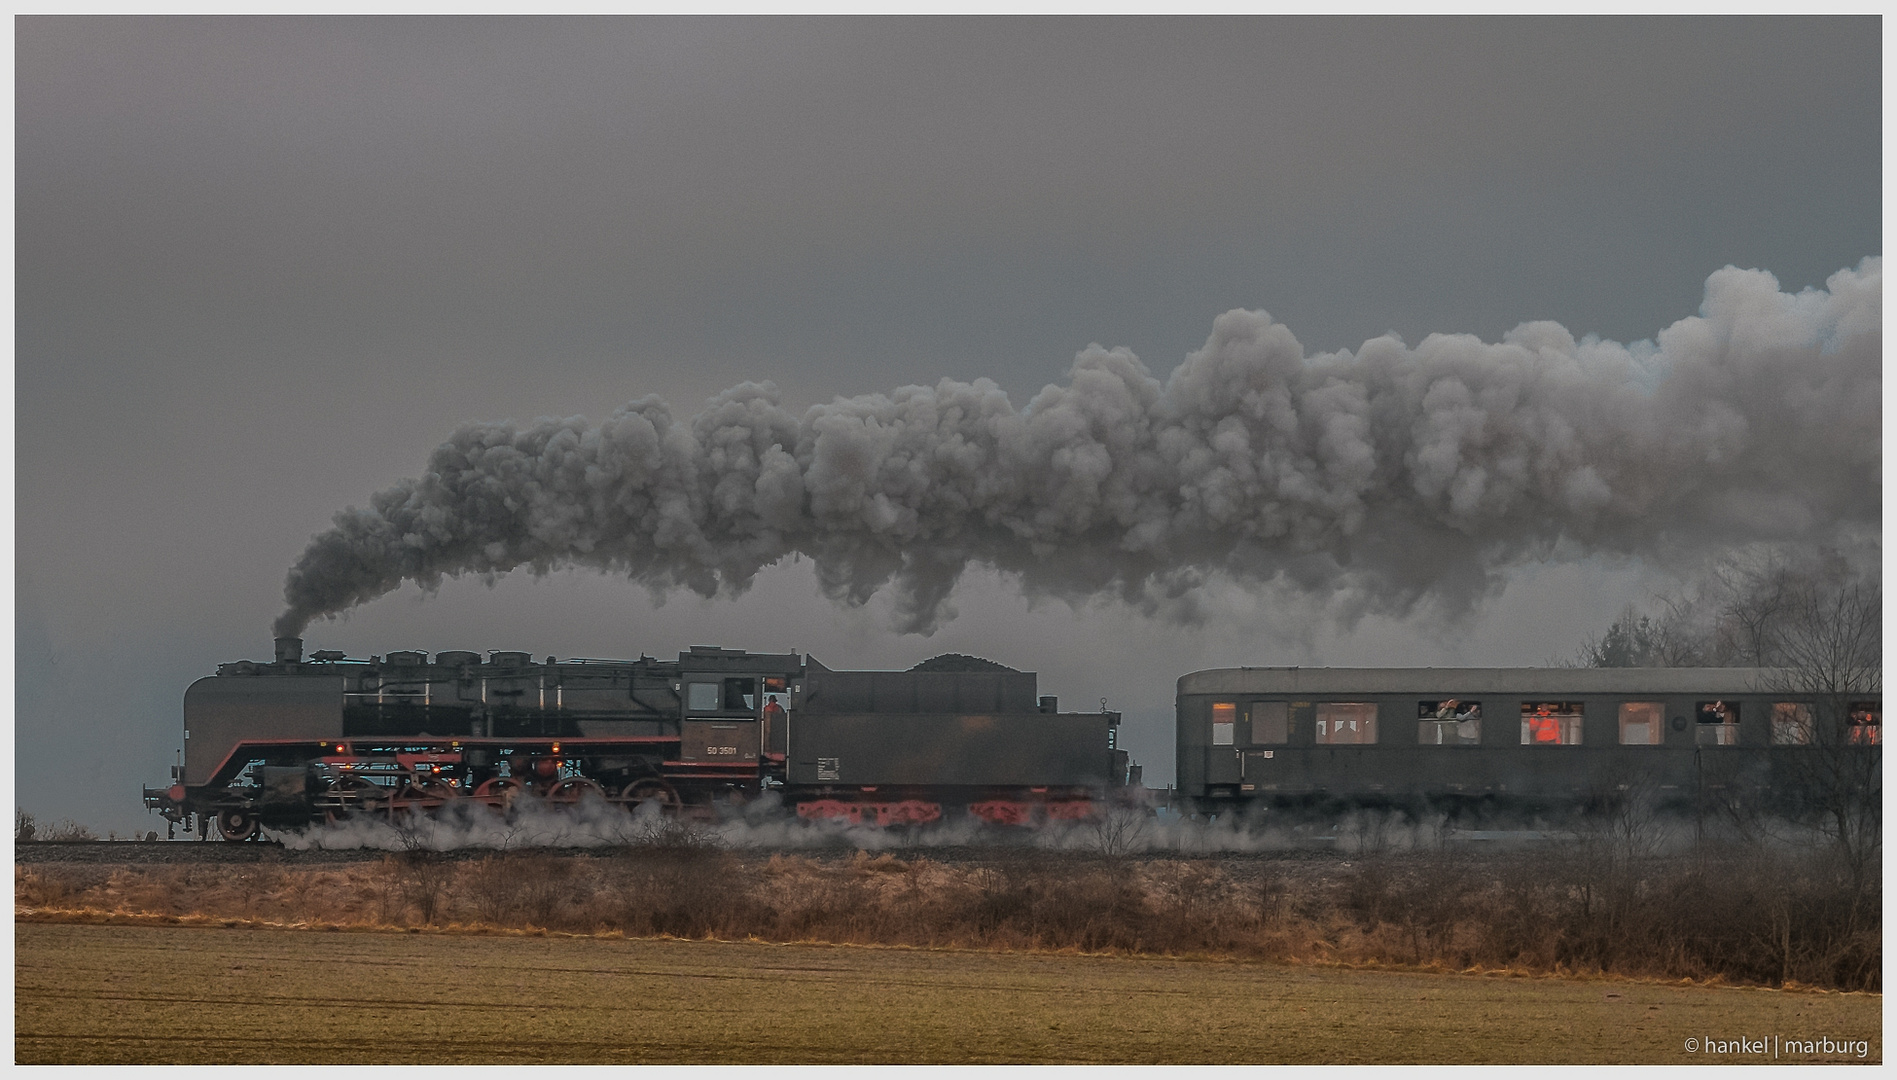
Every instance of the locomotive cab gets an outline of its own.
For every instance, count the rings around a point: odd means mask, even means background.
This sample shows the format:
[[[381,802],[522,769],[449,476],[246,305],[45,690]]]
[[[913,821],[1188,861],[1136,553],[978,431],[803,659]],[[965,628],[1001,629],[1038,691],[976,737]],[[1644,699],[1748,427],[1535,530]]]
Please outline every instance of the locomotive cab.
[[[792,695],[801,687],[802,658],[795,654],[757,654],[706,646],[694,646],[679,659],[680,729],[680,761],[755,769],[763,762],[767,778],[781,773]]]

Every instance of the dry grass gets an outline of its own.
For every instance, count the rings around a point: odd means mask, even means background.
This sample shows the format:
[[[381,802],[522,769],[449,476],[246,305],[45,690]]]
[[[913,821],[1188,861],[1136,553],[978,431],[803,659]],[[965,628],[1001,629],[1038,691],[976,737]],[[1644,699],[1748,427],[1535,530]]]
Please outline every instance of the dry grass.
[[[1880,990],[1881,934],[1877,898],[1845,895],[1821,864],[1744,852],[1729,857],[1591,865],[1569,850],[1479,859],[1446,854],[1377,856],[1341,864],[1063,857],[1035,851],[975,865],[859,853],[847,860],[734,854],[698,844],[636,847],[606,856],[513,852],[458,859],[430,852],[393,853],[379,862],[305,867],[285,863],[218,867],[16,866],[16,910],[28,919],[71,918],[79,912],[363,928],[540,929],[571,933],[1222,958],[1296,963],[1621,976],[1860,990]]]
[[[20,923],[16,925],[16,1057],[19,1062],[252,1063],[1067,1062],[1763,1062],[1767,1055],[1689,1053],[1686,1039],[1776,1036],[1865,1042],[1865,1057],[1839,1050],[1816,1060],[1881,1061],[1881,997],[1678,985],[1410,973],[1165,959],[510,934],[276,932],[242,929]],[[915,870],[858,865],[827,884],[902,894]],[[257,892],[256,903],[280,904],[282,893]]]

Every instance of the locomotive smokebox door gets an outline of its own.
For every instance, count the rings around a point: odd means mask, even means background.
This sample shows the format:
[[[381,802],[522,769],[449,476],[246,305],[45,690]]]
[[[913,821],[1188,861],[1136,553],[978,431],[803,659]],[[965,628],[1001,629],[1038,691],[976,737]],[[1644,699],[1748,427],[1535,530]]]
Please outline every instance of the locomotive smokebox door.
[[[688,762],[721,762],[744,763],[756,762],[759,755],[760,735],[758,721],[724,720],[686,720],[681,725],[681,760]]]

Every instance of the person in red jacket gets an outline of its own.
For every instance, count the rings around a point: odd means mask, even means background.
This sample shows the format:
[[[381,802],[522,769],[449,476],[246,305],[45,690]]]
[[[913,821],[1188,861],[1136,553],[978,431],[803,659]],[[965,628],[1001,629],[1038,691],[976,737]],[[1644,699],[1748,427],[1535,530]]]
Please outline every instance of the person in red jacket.
[[[783,726],[787,717],[786,711],[779,701],[779,695],[769,694],[763,712],[762,744],[765,756],[772,760],[781,760],[784,755],[771,752],[773,734],[784,730]]]

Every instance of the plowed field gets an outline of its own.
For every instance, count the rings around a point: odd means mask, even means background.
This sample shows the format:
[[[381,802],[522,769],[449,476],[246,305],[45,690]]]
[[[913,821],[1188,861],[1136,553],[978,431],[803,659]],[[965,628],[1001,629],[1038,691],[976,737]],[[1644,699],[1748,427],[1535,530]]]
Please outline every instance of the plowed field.
[[[1549,1062],[1764,1063],[1775,1059],[1727,1040],[1865,1040],[1868,1053],[1783,1054],[1775,1060],[1881,1061],[1881,997],[1615,982],[1361,971],[1222,962],[725,942],[16,923],[16,1061],[197,1063],[1176,1062]],[[1726,1052],[1687,1051],[1692,1039],[1714,1039]]]

